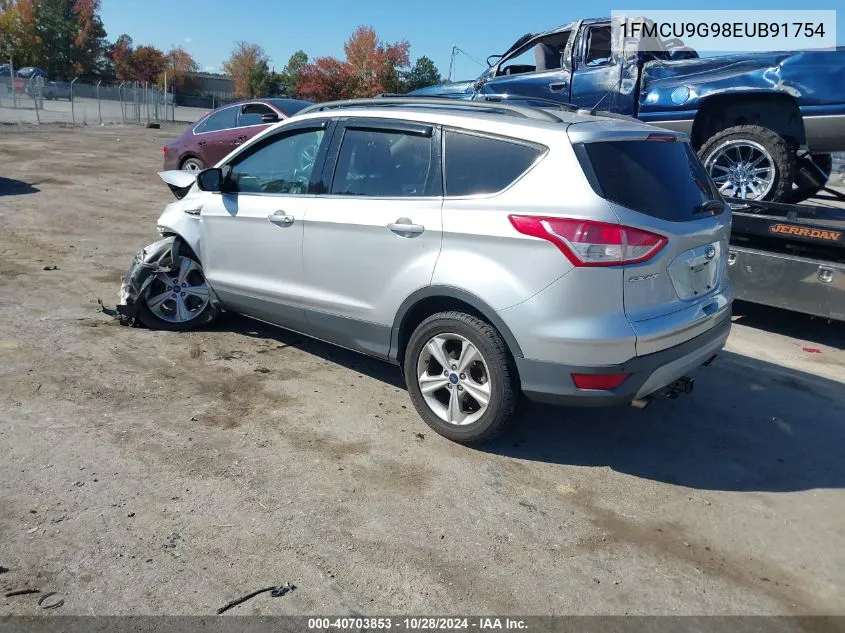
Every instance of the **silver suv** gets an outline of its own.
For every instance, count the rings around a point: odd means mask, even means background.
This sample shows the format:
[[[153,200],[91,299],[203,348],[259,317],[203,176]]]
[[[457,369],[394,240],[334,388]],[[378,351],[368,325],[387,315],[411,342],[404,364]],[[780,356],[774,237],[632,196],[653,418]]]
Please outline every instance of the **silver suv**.
[[[684,136],[636,122],[588,113],[489,103],[415,99],[376,99],[315,105],[247,142],[213,167],[197,174],[175,171],[160,174],[177,196],[157,222],[163,239],[140,251],[123,283],[120,311],[124,320],[160,329],[186,330],[210,323],[224,308],[400,365],[412,402],[425,422],[445,437],[465,443],[487,440],[503,429],[514,416],[520,391],[532,399],[571,405],[641,404],[653,393],[690,384],[684,375],[713,358],[729,336],[732,293],[725,269],[731,215]]]

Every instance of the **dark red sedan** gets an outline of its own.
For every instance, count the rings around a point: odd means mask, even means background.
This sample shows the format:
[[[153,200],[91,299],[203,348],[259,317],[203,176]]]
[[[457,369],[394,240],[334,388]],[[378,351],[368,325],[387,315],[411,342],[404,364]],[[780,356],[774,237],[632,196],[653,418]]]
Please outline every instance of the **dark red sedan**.
[[[280,98],[263,98],[242,101],[225,105],[209,113],[192,126],[185,130],[181,136],[164,146],[164,170],[181,169],[189,171],[198,171],[214,165],[231,152],[239,145],[261,132],[274,123],[294,115],[298,111],[310,105],[308,101]]]

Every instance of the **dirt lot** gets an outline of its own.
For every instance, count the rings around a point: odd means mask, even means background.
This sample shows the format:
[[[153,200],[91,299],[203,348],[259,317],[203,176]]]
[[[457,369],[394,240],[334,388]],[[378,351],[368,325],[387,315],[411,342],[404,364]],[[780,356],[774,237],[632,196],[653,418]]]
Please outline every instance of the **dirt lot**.
[[[291,580],[298,589],[281,599],[263,595],[234,610],[239,613],[459,613],[580,614],[843,613],[845,609],[845,328],[778,311],[740,305],[727,353],[700,373],[693,395],[638,410],[582,411],[529,406],[506,438],[483,450],[467,449],[437,437],[418,419],[393,367],[232,316],[212,331],[178,334],[124,328],[98,310],[97,298],[113,306],[122,274],[136,250],[155,239],[155,219],[171,195],[157,177],[162,142],[177,131],[113,127],[80,130],[0,128],[0,478],[0,566],[0,590],[37,587],[64,595],[63,614],[209,614],[230,600],[258,588]],[[35,598],[0,598],[0,614],[38,614]]]

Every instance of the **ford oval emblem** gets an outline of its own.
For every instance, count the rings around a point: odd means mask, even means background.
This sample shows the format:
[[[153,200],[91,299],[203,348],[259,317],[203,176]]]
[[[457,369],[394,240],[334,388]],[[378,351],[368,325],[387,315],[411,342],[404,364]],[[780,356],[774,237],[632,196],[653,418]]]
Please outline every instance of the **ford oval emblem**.
[[[716,248],[711,245],[712,246],[708,246],[705,252],[705,256],[707,260],[712,260],[716,255]]]

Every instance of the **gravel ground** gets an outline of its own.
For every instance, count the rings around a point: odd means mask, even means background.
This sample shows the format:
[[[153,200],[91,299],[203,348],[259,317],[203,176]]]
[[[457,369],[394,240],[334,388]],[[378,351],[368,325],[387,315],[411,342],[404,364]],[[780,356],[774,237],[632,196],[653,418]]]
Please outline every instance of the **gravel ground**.
[[[33,587],[63,595],[62,614],[206,614],[251,590],[292,581],[298,589],[282,598],[259,596],[231,613],[768,614],[842,613],[845,602],[845,350],[845,326],[739,303],[728,349],[716,363],[698,373],[695,393],[645,409],[579,410],[526,406],[511,433],[483,450],[466,449],[436,436],[417,418],[394,367],[231,315],[212,331],[178,334],[120,327],[98,309],[97,298],[113,306],[122,274],[136,250],[155,239],[155,219],[171,195],[157,177],[162,142],[178,129],[19,127],[0,129],[0,444],[0,566],[0,591]],[[40,613],[33,596],[0,597],[0,615]]]

